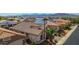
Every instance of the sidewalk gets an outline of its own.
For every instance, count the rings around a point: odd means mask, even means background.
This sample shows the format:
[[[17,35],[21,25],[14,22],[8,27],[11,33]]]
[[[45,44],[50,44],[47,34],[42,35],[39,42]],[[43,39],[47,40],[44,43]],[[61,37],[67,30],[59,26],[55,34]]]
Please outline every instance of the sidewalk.
[[[57,45],[63,45],[66,40],[70,37],[73,32],[74,32],[78,25],[75,25],[72,30],[71,30],[63,37],[58,41],[59,42],[55,44]]]

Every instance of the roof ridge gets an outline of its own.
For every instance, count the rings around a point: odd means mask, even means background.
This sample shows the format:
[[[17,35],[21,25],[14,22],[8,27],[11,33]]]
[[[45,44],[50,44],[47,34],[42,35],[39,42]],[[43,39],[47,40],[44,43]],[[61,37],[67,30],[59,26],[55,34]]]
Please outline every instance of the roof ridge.
[[[11,30],[6,29],[2,28],[0,28],[0,30],[10,33],[18,35],[25,36],[24,34],[18,33]]]

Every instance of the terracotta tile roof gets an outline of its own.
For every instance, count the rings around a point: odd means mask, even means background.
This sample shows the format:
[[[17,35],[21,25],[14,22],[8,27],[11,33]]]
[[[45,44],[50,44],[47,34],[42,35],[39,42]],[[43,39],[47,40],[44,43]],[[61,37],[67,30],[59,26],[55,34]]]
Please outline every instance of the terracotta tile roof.
[[[47,21],[47,25],[46,23],[47,27],[49,25],[54,26],[58,27],[56,26],[60,26],[58,24],[53,22]]]
[[[54,19],[54,23],[55,23],[61,26],[62,25],[69,23],[71,22],[69,20],[59,19]]]
[[[17,33],[13,31],[8,30],[3,28],[0,28],[0,39],[1,39],[13,36],[17,35],[21,36],[25,36],[23,34]]]
[[[23,32],[32,34],[37,35],[39,35],[42,31],[43,30],[43,26],[41,26],[31,22],[23,22],[11,28],[12,29]]]
[[[69,23],[70,21],[69,20],[59,19],[54,19],[55,22],[64,23]]]

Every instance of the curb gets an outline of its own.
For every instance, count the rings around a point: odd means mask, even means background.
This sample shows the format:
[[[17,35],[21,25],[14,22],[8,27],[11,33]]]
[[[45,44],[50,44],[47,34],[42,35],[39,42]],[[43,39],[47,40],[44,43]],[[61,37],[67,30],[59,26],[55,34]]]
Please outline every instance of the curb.
[[[78,25],[75,25],[73,29],[68,32],[65,36],[60,39],[56,45],[63,45],[66,40],[70,37],[73,32],[74,32]]]

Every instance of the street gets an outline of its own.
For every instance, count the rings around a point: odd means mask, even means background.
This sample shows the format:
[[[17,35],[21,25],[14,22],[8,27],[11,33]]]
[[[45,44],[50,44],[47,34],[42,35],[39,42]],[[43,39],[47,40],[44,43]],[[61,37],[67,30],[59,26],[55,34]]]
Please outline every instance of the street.
[[[79,45],[79,27],[77,27],[77,28],[71,35],[64,44],[65,45]]]

